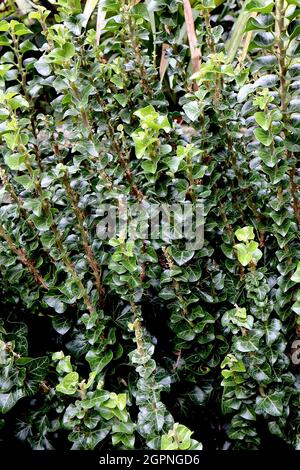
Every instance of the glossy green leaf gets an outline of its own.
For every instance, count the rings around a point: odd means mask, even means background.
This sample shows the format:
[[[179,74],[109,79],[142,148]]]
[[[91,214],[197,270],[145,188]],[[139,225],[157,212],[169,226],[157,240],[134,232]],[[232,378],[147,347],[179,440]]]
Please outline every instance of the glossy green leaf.
[[[272,394],[260,397],[257,397],[256,404],[256,411],[263,412],[264,412],[272,416],[279,416],[282,414],[283,410],[282,398],[282,394],[274,392]]]

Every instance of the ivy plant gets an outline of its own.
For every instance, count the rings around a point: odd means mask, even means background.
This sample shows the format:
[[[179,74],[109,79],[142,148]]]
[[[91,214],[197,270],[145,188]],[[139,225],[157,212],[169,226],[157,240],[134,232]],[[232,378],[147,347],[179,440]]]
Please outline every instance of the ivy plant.
[[[299,449],[300,436],[297,340],[300,334],[299,159],[299,79],[299,0],[246,0],[242,8],[238,1],[152,1],[104,0],[91,12],[80,0],[58,0],[54,2],[33,2],[26,13],[12,7],[1,13],[0,28],[0,373],[0,444],[17,440],[32,449],[153,449],[157,450],[260,449],[276,444]],[[164,219],[156,236],[151,238],[145,210],[179,206],[170,219],[173,235],[164,236]],[[132,220],[138,214],[142,237],[133,237],[124,229],[125,211],[114,231],[114,216],[124,205]],[[202,243],[190,245],[180,231],[186,216],[190,229],[203,228]],[[200,219],[194,222],[187,211],[199,206],[202,210]]]

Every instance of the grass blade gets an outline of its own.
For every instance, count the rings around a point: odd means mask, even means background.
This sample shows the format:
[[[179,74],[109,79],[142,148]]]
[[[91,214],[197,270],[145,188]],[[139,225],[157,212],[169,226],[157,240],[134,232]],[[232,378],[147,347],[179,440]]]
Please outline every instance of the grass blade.
[[[85,17],[86,18],[83,23],[83,25],[85,28],[91,16],[97,5],[99,1],[100,0],[87,0],[84,8],[83,14]]]
[[[106,12],[103,7],[104,7],[104,2],[101,0],[100,0],[98,6],[97,18],[96,27],[96,45],[98,46],[100,43],[100,39],[102,31],[105,25]]]
[[[254,14],[250,12],[246,11],[246,5],[247,1],[245,1],[233,28],[232,34],[225,44],[225,50],[227,54],[227,62],[230,63],[235,59],[237,51],[241,45],[245,32],[245,28],[247,23],[251,16],[254,16]],[[245,43],[246,48],[243,49],[242,57],[246,57],[248,48],[250,43],[252,34],[247,35],[247,40]]]
[[[192,67],[193,73],[199,70],[201,62],[201,55],[199,47],[198,49],[197,39],[196,35],[192,10],[189,0],[183,0],[184,12],[186,28],[188,39],[191,55]]]
[[[160,82],[162,82],[166,71],[168,67],[169,63],[169,58],[166,58],[165,53],[167,49],[169,46],[169,44],[165,43],[163,43],[162,48],[160,64],[159,70],[160,78]]]

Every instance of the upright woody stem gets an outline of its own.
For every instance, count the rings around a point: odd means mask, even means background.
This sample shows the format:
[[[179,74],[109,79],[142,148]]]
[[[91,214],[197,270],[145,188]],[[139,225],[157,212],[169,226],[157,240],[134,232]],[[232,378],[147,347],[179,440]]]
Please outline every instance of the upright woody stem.
[[[48,290],[49,288],[45,280],[42,275],[39,271],[34,265],[34,261],[27,256],[26,251],[22,248],[18,248],[13,240],[2,225],[0,225],[0,237],[4,239],[7,243],[10,249],[18,258],[22,264],[26,267],[37,283],[43,287],[44,289]]]
[[[286,1],[284,0],[277,0],[275,13],[276,23],[275,22],[276,29],[277,41],[278,55],[277,53],[279,70],[280,87],[281,109],[283,113],[286,113],[287,107],[287,95],[288,85],[286,77],[287,69],[286,59],[286,55],[285,32],[286,31],[284,13],[285,15]],[[285,117],[283,114],[283,118],[285,121]]]
[[[89,236],[84,226],[85,215],[78,205],[78,196],[71,186],[68,175],[69,174],[65,173],[63,180],[64,185],[66,189],[67,195],[69,196],[77,221],[77,225],[80,232],[83,247],[89,264],[94,276],[95,282],[99,297],[99,303],[101,303],[104,292],[101,283],[101,268],[98,264],[92,247],[90,243]]]
[[[282,119],[285,124],[288,118],[287,114],[288,104],[288,92],[289,82],[287,79],[287,72],[288,68],[286,58],[286,53],[287,47],[285,37],[286,30],[285,19],[285,13],[287,5],[286,0],[279,0],[276,2],[275,19],[276,21],[275,25],[277,40],[277,57],[279,70],[280,90],[281,110],[283,115]],[[296,181],[297,176],[296,165],[292,152],[288,150],[286,153],[287,157],[293,162],[292,167],[289,173],[290,181],[290,187],[293,203],[293,211],[298,227],[300,227],[300,207],[298,193],[298,185]],[[288,130],[284,129],[285,138]]]

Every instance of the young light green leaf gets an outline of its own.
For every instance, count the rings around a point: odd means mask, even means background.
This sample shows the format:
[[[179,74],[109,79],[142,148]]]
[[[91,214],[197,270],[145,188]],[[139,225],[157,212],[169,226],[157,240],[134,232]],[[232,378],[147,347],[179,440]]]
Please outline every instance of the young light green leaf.
[[[257,140],[266,146],[270,146],[273,141],[273,137],[271,133],[271,132],[263,130],[262,128],[257,128],[254,130],[254,134]]]
[[[266,131],[269,129],[271,123],[270,120],[267,115],[263,112],[256,112],[254,115],[254,117],[257,123],[260,127]]]
[[[61,393],[68,395],[72,395],[77,392],[78,386],[79,376],[77,372],[69,372],[56,387],[56,390]]]
[[[238,229],[235,231],[235,235],[238,240],[242,242],[249,242],[247,241],[252,240],[255,238],[254,231],[252,226],[245,226],[245,227]]]

